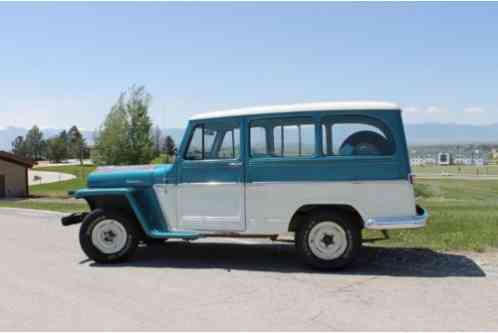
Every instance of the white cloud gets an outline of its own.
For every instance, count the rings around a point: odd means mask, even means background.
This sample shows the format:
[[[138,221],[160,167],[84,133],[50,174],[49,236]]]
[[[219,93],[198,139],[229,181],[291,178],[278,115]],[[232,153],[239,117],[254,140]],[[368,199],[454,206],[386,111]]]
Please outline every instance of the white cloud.
[[[417,113],[421,111],[416,107],[410,106],[409,106],[403,108],[403,112],[408,113]]]
[[[429,106],[425,111],[426,113],[431,114],[436,114],[447,113],[448,111],[447,109],[436,106]]]
[[[464,113],[471,114],[481,114],[485,112],[485,110],[483,108],[479,107],[475,107],[471,106],[473,107],[467,107],[463,109]]]

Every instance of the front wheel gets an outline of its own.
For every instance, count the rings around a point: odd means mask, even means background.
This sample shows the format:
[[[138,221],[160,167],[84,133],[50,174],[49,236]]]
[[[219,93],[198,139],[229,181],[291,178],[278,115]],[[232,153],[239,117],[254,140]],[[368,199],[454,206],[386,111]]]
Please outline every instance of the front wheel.
[[[81,248],[89,258],[100,263],[107,263],[120,262],[125,260],[132,256],[138,246],[140,232],[136,223],[133,219],[111,212],[106,212],[102,210],[94,210],[85,217],[81,226],[79,236]]]
[[[356,221],[344,214],[324,211],[310,214],[307,221],[301,224],[295,235],[295,242],[298,253],[305,263],[317,269],[339,269],[351,264],[356,257],[361,246],[361,230]]]

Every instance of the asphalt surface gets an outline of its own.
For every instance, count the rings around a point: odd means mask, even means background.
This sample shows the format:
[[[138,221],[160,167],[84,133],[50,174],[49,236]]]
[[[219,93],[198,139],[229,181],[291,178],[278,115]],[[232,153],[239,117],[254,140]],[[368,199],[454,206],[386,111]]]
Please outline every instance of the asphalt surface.
[[[255,240],[206,240],[190,243],[171,241],[162,246],[140,248],[133,260],[125,264],[110,266],[97,265],[85,257],[78,245],[78,226],[60,227],[57,214],[9,209],[0,209],[1,234],[0,239],[0,330],[336,330],[498,330],[498,253],[485,254],[441,253],[420,249],[365,247],[358,263],[347,271],[328,273],[310,271],[296,260],[293,245]]]

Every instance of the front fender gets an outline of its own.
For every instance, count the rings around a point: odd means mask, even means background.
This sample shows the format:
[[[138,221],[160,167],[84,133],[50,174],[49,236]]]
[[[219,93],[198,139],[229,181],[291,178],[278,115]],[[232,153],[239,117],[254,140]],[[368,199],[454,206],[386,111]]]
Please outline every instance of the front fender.
[[[192,239],[198,238],[202,235],[194,232],[182,231],[172,231],[158,227],[153,228],[153,221],[151,221],[149,215],[149,222],[146,217],[147,215],[143,210],[142,206],[148,207],[144,202],[150,203],[153,201],[150,196],[146,196],[148,190],[139,190],[132,188],[123,187],[121,188],[89,188],[81,189],[72,193],[72,196],[79,199],[85,199],[92,207],[91,202],[97,201],[97,198],[107,198],[111,197],[116,198],[124,198],[135,215],[146,235],[152,238],[169,238]],[[137,200],[138,197],[141,201],[142,205]],[[99,207],[105,210],[105,206]],[[154,191],[150,190],[149,194],[151,194]],[[122,209],[125,207],[117,207]]]
[[[74,198],[80,199],[84,199],[90,204],[93,198],[97,198],[98,197],[103,198],[111,196],[115,197],[116,196],[125,198],[138,221],[147,235],[150,235],[151,233],[149,226],[143,213],[134,196],[133,195],[137,190],[133,188],[124,188],[93,188],[89,189],[87,188],[78,190],[72,194]]]

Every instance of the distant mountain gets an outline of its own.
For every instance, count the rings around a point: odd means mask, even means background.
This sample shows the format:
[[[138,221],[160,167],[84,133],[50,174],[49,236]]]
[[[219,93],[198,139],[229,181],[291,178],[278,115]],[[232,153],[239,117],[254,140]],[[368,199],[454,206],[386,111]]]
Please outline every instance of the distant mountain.
[[[421,144],[440,144],[473,143],[498,143],[498,124],[484,126],[472,125],[446,124],[432,123],[427,123],[423,124],[406,124],[405,128],[408,144],[412,145]],[[29,129],[14,127],[0,128],[0,150],[11,151],[11,143],[16,137],[20,135],[24,136]],[[169,135],[173,138],[177,145],[179,145],[184,133],[184,129],[176,128],[167,128],[162,130],[163,135]],[[42,129],[45,138],[51,137],[60,133],[61,129]],[[94,131],[81,131],[90,146],[94,141]]]

